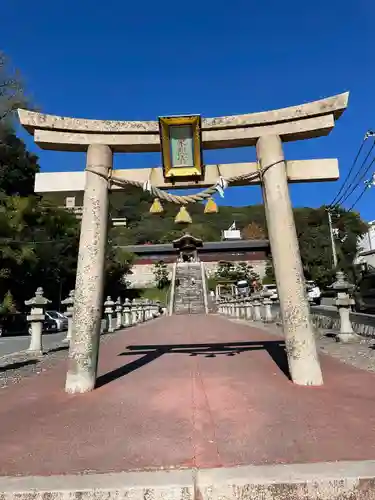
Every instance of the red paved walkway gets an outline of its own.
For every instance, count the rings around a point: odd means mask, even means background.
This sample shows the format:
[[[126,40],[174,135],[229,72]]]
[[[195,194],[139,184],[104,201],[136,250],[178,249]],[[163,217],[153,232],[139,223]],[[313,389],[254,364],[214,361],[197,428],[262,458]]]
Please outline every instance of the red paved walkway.
[[[85,395],[69,396],[64,393],[65,362],[44,374],[33,376],[17,385],[2,390],[0,394],[0,475],[41,475],[95,471],[102,472],[163,467],[208,467],[244,464],[287,463],[346,460],[375,459],[375,375],[347,366],[325,356],[322,361],[326,383],[323,388],[307,388],[294,386],[276,364],[283,352],[274,336],[262,331],[215,316],[177,316],[160,319],[119,333],[101,348],[99,389]]]

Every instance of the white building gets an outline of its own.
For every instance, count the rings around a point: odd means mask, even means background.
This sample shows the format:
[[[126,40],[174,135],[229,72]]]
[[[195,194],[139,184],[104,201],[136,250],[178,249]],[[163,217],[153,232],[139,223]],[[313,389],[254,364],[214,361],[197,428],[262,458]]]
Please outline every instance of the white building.
[[[354,263],[357,264],[365,263],[375,268],[375,221],[369,221],[369,227],[368,232],[363,236],[359,242],[359,251],[356,258]]]
[[[222,231],[222,240],[225,241],[242,240],[241,231],[236,229],[236,224],[234,221],[233,224],[226,230]]]

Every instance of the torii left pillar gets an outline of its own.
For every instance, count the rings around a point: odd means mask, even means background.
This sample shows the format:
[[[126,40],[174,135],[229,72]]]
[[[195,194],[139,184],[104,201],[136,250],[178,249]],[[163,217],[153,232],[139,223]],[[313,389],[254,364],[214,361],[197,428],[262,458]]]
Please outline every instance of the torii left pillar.
[[[86,184],[85,188],[76,280],[72,335],[69,353],[69,365],[67,374],[65,390],[69,393],[85,393],[94,389],[96,380],[100,337],[100,328],[103,299],[105,255],[107,243],[108,209],[108,174],[112,168],[113,156],[111,148],[106,145],[93,144],[88,146],[87,157]]]

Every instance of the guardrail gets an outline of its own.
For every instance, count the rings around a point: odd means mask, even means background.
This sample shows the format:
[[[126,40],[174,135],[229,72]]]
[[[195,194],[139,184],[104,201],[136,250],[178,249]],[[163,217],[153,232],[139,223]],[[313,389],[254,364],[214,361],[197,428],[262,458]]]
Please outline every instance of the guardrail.
[[[319,306],[311,306],[311,314],[315,327],[335,330],[340,328],[339,312],[335,309],[330,309]],[[375,337],[375,315],[353,312],[349,314],[353,329],[358,335],[369,337]]]
[[[340,330],[340,321],[339,314],[336,308],[332,308],[321,306],[311,306],[311,315],[313,324],[318,328],[333,330]],[[354,332],[362,336],[369,337],[375,337],[375,315],[354,312],[350,313],[350,318]],[[273,314],[276,321],[281,321],[280,310],[278,304],[273,304]]]

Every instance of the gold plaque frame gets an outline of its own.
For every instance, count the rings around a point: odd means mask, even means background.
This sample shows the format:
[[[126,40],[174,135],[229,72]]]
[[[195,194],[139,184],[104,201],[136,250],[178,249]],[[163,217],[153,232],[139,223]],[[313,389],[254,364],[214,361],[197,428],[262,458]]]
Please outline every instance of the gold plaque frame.
[[[171,180],[176,177],[185,179],[201,177],[203,174],[202,151],[201,146],[201,117],[197,115],[187,116],[159,117],[159,125],[163,166],[164,177]],[[192,127],[193,162],[193,165],[188,167],[175,166],[172,164],[171,151],[171,145],[170,126],[183,126],[188,125]]]

